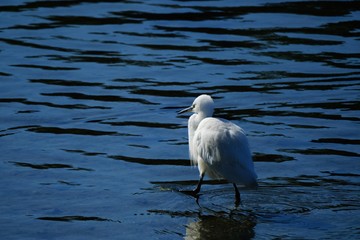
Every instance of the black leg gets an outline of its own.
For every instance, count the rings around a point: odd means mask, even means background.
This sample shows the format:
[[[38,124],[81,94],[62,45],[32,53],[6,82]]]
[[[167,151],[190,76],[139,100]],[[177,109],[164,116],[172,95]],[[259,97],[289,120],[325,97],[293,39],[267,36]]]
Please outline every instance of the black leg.
[[[183,190],[179,191],[181,192],[188,195],[195,197],[197,200],[198,201],[199,194],[203,180],[205,174],[202,174],[200,177],[199,181],[196,188],[193,190]]]
[[[204,176],[204,175],[203,173],[200,177],[197,187],[193,190],[195,196],[196,195],[200,192],[200,191]]]
[[[238,189],[236,184],[234,182],[233,184],[235,191],[235,205],[238,206],[239,206],[239,205],[241,202],[240,193]]]

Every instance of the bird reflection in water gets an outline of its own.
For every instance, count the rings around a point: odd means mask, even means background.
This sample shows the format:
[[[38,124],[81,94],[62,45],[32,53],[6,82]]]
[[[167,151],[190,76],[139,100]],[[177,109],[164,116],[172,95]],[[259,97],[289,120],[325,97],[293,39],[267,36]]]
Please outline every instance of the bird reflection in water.
[[[186,227],[186,233],[185,240],[195,240],[200,239],[204,240],[219,239],[225,239],[229,240],[234,239],[252,239],[255,235],[254,229],[256,225],[256,216],[253,214],[244,215],[246,214],[240,214],[233,215],[231,214],[227,216],[222,214],[208,215],[202,215],[200,214],[197,220],[188,224]]]

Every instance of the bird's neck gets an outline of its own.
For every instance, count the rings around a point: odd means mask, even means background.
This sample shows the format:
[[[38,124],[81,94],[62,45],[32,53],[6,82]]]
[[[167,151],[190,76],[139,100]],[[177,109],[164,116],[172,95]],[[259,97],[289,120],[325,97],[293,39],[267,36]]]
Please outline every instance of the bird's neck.
[[[203,113],[195,113],[189,118],[188,125],[188,129],[189,139],[191,142],[194,135],[196,130],[197,130],[198,126],[202,120],[208,117],[210,117]]]
[[[203,113],[196,113],[198,114],[193,114],[195,115],[195,119],[196,127],[197,129],[197,127],[203,119],[208,118],[206,117],[211,117],[207,114]]]
[[[196,116],[197,124],[198,124],[204,119],[208,117],[212,117],[212,112],[199,112],[201,113],[197,113]]]

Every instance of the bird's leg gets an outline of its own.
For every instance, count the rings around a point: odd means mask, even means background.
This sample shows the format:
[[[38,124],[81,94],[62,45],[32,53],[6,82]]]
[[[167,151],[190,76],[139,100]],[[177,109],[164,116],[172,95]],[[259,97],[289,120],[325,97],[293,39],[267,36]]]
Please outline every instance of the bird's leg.
[[[235,191],[235,203],[236,207],[240,205],[239,204],[241,203],[240,193],[238,189],[236,184],[234,182],[233,184]]]
[[[193,190],[194,196],[196,196],[200,191],[203,180],[205,174],[201,174],[197,187]]]
[[[198,194],[200,191],[203,180],[205,174],[202,174],[200,177],[197,187],[193,190],[180,190],[182,191],[179,191],[183,193],[194,197],[198,200],[199,195]]]

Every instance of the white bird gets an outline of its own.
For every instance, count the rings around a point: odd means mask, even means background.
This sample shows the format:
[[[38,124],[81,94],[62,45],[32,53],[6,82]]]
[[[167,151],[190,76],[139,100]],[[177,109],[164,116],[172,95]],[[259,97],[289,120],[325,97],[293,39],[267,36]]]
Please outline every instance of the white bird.
[[[184,191],[193,196],[198,197],[205,173],[212,178],[223,178],[234,185],[235,193],[235,203],[237,206],[240,202],[240,194],[236,184],[243,184],[247,186],[257,186],[257,176],[255,172],[247,138],[243,129],[227,120],[212,117],[214,110],[214,103],[212,99],[209,95],[201,95],[196,98],[191,106],[178,112],[180,114],[186,112],[193,112],[194,114],[189,118],[188,122],[189,152],[191,163],[198,166],[200,177],[197,187],[192,191]]]

